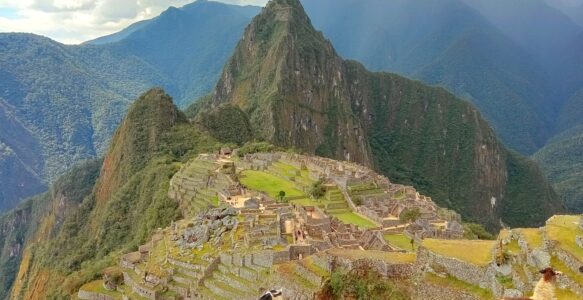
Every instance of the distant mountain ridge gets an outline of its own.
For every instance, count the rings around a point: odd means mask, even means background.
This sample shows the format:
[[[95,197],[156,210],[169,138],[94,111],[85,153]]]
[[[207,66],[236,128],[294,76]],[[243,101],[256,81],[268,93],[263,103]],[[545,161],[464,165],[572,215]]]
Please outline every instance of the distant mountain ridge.
[[[122,32],[77,46],[67,46],[46,38],[29,34],[0,33],[0,77],[0,142],[5,153],[0,158],[0,164],[4,167],[0,173],[0,212],[13,207],[21,200],[45,189],[47,185],[77,162],[102,155],[107,149],[111,136],[134,98],[143,91],[154,86],[162,86],[176,97],[176,102],[183,107],[209,91],[218,78],[221,69],[246,25],[260,8],[249,6],[243,7],[208,1],[199,1],[181,8],[171,8],[157,18],[132,25]]]
[[[405,1],[357,0],[303,0],[304,4],[316,27],[329,36],[335,46],[344,57],[360,61],[369,68],[376,71],[391,71],[424,81],[429,84],[442,86],[473,103],[490,122],[506,145],[528,155],[543,146],[552,132],[553,116],[548,114],[551,110],[545,100],[550,97],[545,80],[545,70],[518,44],[507,36],[477,11],[462,1],[454,0],[437,1],[421,0]]]

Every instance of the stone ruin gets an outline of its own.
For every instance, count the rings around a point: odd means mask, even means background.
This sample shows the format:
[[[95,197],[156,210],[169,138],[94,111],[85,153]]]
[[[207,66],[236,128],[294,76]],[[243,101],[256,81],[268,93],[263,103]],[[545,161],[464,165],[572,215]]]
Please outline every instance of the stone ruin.
[[[194,248],[201,249],[205,243],[210,242],[215,246],[219,245],[222,236],[226,233],[234,229],[237,224],[236,216],[238,215],[237,209],[230,208],[225,208],[211,209],[204,213],[199,214],[198,216],[194,218],[193,222],[188,224],[187,228],[180,234],[176,241],[176,242],[181,248],[192,249]]]
[[[145,272],[139,267],[149,260],[151,251],[162,238],[157,234],[137,251],[121,256],[120,265],[124,270],[124,280],[137,294],[150,299],[159,299],[164,290],[159,287],[169,288],[181,295],[197,299],[196,286],[203,285],[213,292],[221,289],[205,279],[217,272],[218,264],[238,268],[229,271],[238,276],[250,275],[244,266],[255,268],[269,268],[274,265],[304,258],[315,253],[333,249],[352,249],[386,251],[405,251],[387,244],[384,234],[402,233],[416,240],[427,238],[463,238],[463,228],[457,219],[444,219],[439,216],[439,209],[430,198],[419,194],[414,188],[391,183],[388,179],[363,166],[348,162],[340,162],[329,159],[285,153],[262,153],[248,154],[235,164],[228,157],[228,149],[223,149],[220,154],[200,155],[196,161],[187,163],[172,180],[169,195],[186,207],[200,208],[209,206],[211,197],[217,197],[224,207],[207,209],[178,226],[174,222],[170,227],[171,240],[180,251],[177,256],[165,258],[169,264],[181,270],[179,274],[171,273],[153,274]],[[334,205],[305,206],[278,203],[264,194],[247,190],[238,182],[237,171],[250,170],[270,171],[276,162],[288,164],[308,173],[312,181],[322,180],[327,191],[326,201]],[[378,224],[378,228],[366,229],[344,223],[329,213],[329,209],[356,212],[367,217]],[[223,247],[227,241],[230,248],[218,258],[206,254],[200,257],[190,251],[203,250],[207,244],[214,248]],[[401,215],[411,209],[419,209],[420,217],[410,224],[402,224]],[[296,174],[279,174],[294,182],[294,176],[301,176],[298,170]],[[128,275],[132,272],[140,274],[140,280]],[[201,265],[190,263],[188,259],[198,261]],[[179,284],[188,282],[191,286],[187,288]],[[237,253],[245,253],[245,258]]]

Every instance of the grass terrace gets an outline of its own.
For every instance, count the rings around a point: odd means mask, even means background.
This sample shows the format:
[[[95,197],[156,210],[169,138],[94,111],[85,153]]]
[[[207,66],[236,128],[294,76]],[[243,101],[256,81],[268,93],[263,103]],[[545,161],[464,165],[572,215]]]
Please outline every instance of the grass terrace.
[[[390,244],[388,245],[394,246],[406,251],[410,252],[414,252],[417,250],[418,246],[416,245],[415,244],[413,250],[411,244],[411,239],[403,234],[386,234],[385,236],[384,234],[384,239]]]
[[[425,239],[422,245],[431,251],[444,256],[454,258],[480,266],[487,266],[492,260],[492,253],[497,241],[473,240],[449,240]]]
[[[287,197],[305,196],[304,192],[297,189],[294,183],[274,175],[262,171],[246,170],[242,172],[240,180],[241,183],[251,189],[263,192],[267,194],[274,199],[277,199],[280,191],[285,191]]]
[[[369,251],[365,250],[345,249],[334,248],[327,251],[330,255],[352,259],[360,259],[367,258],[374,259],[390,263],[400,264],[405,263],[415,263],[416,259],[416,254],[414,253],[387,252],[381,251]]]
[[[97,280],[88,283],[84,285],[79,289],[82,290],[90,292],[98,293],[112,297],[115,299],[122,299],[122,297],[121,293],[114,291],[112,291],[105,289],[103,280]]]
[[[325,198],[316,199],[312,199],[307,197],[306,198],[291,200],[290,203],[303,206],[317,206],[321,208],[325,208],[327,204],[336,203],[338,202],[331,201]]]
[[[556,289],[556,294],[557,300],[578,300],[582,298],[578,295],[568,290],[560,289]]]
[[[469,293],[474,295],[482,299],[495,299],[491,291],[458,279],[452,276],[448,275],[446,277],[442,277],[431,273],[425,275],[424,281],[440,286],[446,287],[455,290]]]
[[[579,222],[580,216],[555,216],[548,220],[545,229],[549,240],[557,241],[560,248],[570,253],[581,262],[583,262],[583,249],[576,244],[576,235],[583,235],[583,231],[579,227]]]
[[[505,246],[507,250],[514,254],[520,254],[522,251],[519,244],[517,240],[512,240],[510,243]]]
[[[374,228],[379,226],[373,221],[359,214],[353,212],[347,211],[349,212],[345,212],[334,214],[336,213],[331,213],[331,215],[337,218],[344,223],[349,224],[353,224],[357,226],[369,229],[370,228]]]
[[[543,246],[543,238],[542,234],[540,230],[536,228],[525,228],[521,229],[516,229],[524,238],[526,241],[529,247],[530,248],[535,249],[533,248],[538,248]]]
[[[579,284],[583,286],[583,274],[574,271],[570,268],[562,261],[555,256],[552,256],[550,262],[552,267],[562,272],[568,277],[572,280]]]

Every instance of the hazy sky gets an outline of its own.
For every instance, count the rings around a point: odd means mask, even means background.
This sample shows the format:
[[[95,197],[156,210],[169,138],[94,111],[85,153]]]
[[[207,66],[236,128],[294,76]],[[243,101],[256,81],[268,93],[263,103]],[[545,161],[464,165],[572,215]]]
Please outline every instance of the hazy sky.
[[[137,21],[154,17],[172,5],[178,7],[195,1],[193,0],[0,0],[0,32],[29,32],[47,36],[61,42],[71,44],[78,43],[118,31]],[[218,0],[222,2],[236,4],[243,4],[264,5],[268,0]]]

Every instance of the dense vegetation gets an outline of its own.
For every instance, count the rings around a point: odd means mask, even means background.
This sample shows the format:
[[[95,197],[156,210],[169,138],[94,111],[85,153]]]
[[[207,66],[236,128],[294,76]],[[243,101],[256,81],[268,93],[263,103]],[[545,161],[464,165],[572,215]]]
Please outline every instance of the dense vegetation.
[[[411,298],[407,290],[402,288],[407,284],[397,284],[384,278],[369,265],[365,263],[361,263],[353,268],[350,272],[339,270],[333,272],[320,293],[316,298],[321,300],[334,299],[355,299],[359,300],[386,299],[404,300]]]
[[[559,192],[569,210],[575,212],[579,213],[583,212],[583,182],[580,177],[583,172],[583,126],[579,126],[567,131],[551,140],[549,144],[535,154],[534,158],[539,164],[554,185],[555,189]]]
[[[29,245],[23,252],[22,263],[31,267],[21,269],[23,280],[15,287],[14,294],[27,299],[59,298],[71,294],[82,284],[98,276],[100,269],[118,259],[119,251],[129,251],[144,243],[154,229],[167,226],[172,221],[180,217],[177,203],[168,199],[167,195],[169,180],[185,161],[200,152],[215,152],[221,145],[216,140],[201,132],[187,122],[186,117],[172,103],[172,99],[161,90],[155,89],[145,94],[133,104],[122,126],[117,130],[109,152],[102,163],[94,162],[76,169],[55,183],[52,190],[61,191],[43,194],[40,199],[27,202],[34,204],[43,200],[47,208],[43,214],[35,214],[42,229],[28,229],[36,236],[34,247]],[[6,264],[6,269],[14,268],[2,288],[7,289],[16,274],[19,257],[14,265]],[[26,241],[34,236],[22,236],[20,245],[27,245]],[[31,285],[40,286],[34,293],[26,287]],[[101,173],[97,180],[97,174],[101,166]],[[22,226],[20,230],[26,230],[28,226]],[[63,201],[64,208],[60,205],[58,201]]]
[[[240,145],[252,140],[253,136],[252,130],[247,115],[237,106],[229,104],[222,106],[211,112],[203,112],[197,116],[197,120],[204,128],[208,130],[211,135],[222,142]]]
[[[28,241],[39,235],[37,231],[45,219],[46,220],[55,201],[62,199],[66,200],[56,213],[53,220],[62,220],[70,209],[74,210],[86,195],[90,194],[98,176],[101,164],[100,160],[91,160],[74,167],[54,183],[50,191],[24,202],[17,208],[10,213],[0,217],[0,271],[0,299],[8,299],[8,293],[14,281],[19,268],[22,257],[22,248],[26,246]]]
[[[140,93],[153,86],[161,86],[175,96],[178,104],[184,106],[208,92],[216,82],[222,66],[234,47],[244,27],[260,8],[228,5],[215,2],[200,1],[179,9],[173,8],[154,19],[134,27],[117,37],[77,46],[66,46],[43,37],[25,34],[0,33],[0,78],[0,143],[12,149],[13,155],[0,155],[0,188],[7,193],[0,195],[0,211],[13,207],[20,200],[38,193],[77,162],[105,154],[113,133],[132,101]],[[10,170],[10,177],[3,170]]]

